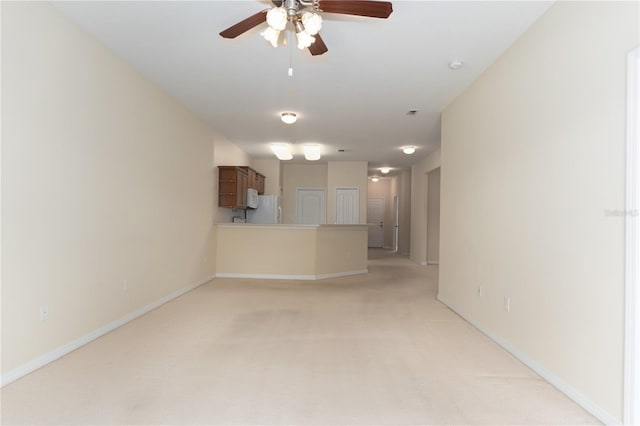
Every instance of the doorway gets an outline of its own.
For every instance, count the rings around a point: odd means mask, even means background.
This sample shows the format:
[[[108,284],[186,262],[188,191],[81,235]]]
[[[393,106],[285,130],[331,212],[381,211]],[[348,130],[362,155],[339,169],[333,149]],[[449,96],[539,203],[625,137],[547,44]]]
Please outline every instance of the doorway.
[[[427,256],[426,261],[427,265],[435,265],[439,264],[440,222],[440,168],[436,168],[427,174]]]
[[[367,205],[367,222],[369,226],[368,235],[368,247],[373,248],[382,248],[384,243],[384,220],[385,198],[369,198]]]
[[[297,188],[296,193],[296,223],[301,224],[326,224],[326,190],[323,188]]]
[[[336,224],[357,224],[360,222],[359,217],[359,188],[336,188]]]

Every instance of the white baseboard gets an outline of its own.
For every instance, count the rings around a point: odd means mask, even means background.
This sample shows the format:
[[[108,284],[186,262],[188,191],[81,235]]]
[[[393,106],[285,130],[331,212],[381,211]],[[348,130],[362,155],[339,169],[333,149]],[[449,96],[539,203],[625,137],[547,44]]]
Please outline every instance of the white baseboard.
[[[463,313],[439,294],[436,298],[443,303],[476,328],[518,359],[524,364],[543,378],[552,385],[562,392],[595,417],[607,425],[619,425],[623,422],[596,404],[577,390],[533,359],[513,346],[506,340],[492,332]]]
[[[342,272],[329,274],[311,275],[276,274],[257,274],[235,273],[217,273],[216,278],[234,278],[257,279],[268,279],[291,280],[318,280],[348,276],[368,273],[368,269],[359,270]]]
[[[433,261],[429,260],[428,262],[427,260],[427,265],[439,265],[440,262],[438,261]]]
[[[81,337],[58,348],[9,371],[0,378],[0,387],[3,387],[50,363],[60,358],[102,336],[143,315],[172,300],[212,280],[216,276],[210,276],[195,284],[180,289],[124,316]]]
[[[423,266],[427,266],[427,262],[425,261],[420,261],[419,264]]]

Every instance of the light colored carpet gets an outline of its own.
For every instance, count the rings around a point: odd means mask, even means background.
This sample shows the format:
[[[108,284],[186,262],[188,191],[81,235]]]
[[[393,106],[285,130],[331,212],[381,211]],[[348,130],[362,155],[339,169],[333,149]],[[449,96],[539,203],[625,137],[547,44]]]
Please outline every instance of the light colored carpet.
[[[310,425],[541,424],[598,424],[598,421],[436,300],[438,267],[423,267],[379,249],[370,251],[370,274],[314,282],[219,279],[203,286],[2,389],[2,420],[4,424],[195,424]]]

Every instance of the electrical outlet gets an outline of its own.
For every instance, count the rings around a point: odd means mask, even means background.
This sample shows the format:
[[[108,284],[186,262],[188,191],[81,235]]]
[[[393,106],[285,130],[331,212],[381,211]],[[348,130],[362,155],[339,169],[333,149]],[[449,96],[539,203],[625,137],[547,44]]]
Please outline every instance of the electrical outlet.
[[[482,297],[483,295],[483,288],[482,286],[478,286],[476,289],[476,292],[478,297]]]
[[[40,318],[41,316],[41,321],[45,321],[48,320],[49,316],[49,308],[48,304],[42,304],[41,307]]]
[[[123,282],[123,285],[122,290],[123,294],[127,293],[129,289],[129,284],[127,279],[126,278]]]
[[[507,296],[505,297],[504,298],[504,309],[506,312],[510,312],[510,298],[511,297]]]

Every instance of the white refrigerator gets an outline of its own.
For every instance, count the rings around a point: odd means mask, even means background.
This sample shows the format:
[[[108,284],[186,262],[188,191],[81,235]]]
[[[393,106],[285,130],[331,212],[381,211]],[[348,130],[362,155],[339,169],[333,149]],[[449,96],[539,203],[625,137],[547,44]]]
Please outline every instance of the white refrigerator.
[[[255,209],[247,209],[247,223],[282,223],[281,214],[280,197],[276,195],[260,195],[258,198],[258,207]]]

